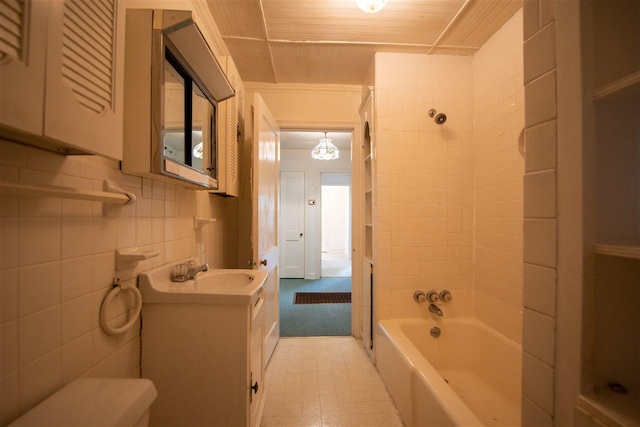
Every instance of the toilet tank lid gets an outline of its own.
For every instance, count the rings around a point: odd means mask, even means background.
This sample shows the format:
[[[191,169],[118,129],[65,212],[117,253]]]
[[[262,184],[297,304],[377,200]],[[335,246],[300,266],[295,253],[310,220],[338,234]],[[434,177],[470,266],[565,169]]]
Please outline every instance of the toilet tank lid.
[[[69,384],[39,404],[14,422],[9,426],[133,426],[150,406],[157,396],[157,392],[152,382],[147,379],[118,379],[96,378],[81,378]]]

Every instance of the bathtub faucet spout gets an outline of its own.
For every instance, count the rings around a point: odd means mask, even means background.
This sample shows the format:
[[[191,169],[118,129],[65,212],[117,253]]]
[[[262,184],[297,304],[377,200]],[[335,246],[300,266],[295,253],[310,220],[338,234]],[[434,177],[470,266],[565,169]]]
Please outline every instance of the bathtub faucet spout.
[[[436,314],[441,317],[443,316],[443,313],[441,309],[434,304],[432,302],[429,306],[429,311],[432,313]]]

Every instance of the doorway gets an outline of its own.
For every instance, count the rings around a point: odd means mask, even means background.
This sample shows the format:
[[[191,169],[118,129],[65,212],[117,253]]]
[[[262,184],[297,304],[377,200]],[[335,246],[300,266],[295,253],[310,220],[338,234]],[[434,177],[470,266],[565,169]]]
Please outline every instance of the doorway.
[[[351,277],[351,173],[342,173],[326,172],[321,174],[321,277]]]
[[[306,131],[281,131],[280,172],[280,267],[280,321],[282,337],[322,336],[351,336],[351,218],[351,132],[328,132],[328,136],[338,147],[341,155],[336,160],[317,160],[312,158],[311,151],[324,136],[324,132]],[[330,274],[326,268],[331,268]]]

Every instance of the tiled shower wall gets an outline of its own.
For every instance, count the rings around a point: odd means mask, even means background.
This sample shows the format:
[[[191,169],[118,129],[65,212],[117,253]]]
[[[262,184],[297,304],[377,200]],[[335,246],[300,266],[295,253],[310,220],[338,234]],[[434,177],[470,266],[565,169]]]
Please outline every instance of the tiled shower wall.
[[[429,316],[426,305],[414,303],[412,296],[416,289],[450,289],[454,296],[453,303],[440,305],[446,315],[474,315],[493,328],[517,342],[521,342],[522,315],[523,189],[524,160],[518,148],[523,139],[524,105],[522,50],[522,12],[518,12],[472,57],[436,55],[377,54],[375,60],[376,120],[376,178],[377,182],[376,243],[376,309],[378,318]],[[427,114],[431,108],[446,113],[449,120],[442,126],[437,126]]]
[[[159,181],[121,174],[117,163],[97,156],[64,156],[0,140],[0,179],[102,191],[103,179],[110,179],[136,194],[138,202],[125,208],[117,216],[104,216],[102,203],[54,198],[0,197],[0,332],[1,340],[0,363],[0,425],[6,424],[78,376],[113,377],[136,377],[140,375],[139,359],[140,337],[138,324],[123,335],[111,336],[104,333],[99,325],[100,306],[115,277],[135,283],[141,271],[187,258],[198,258],[214,267],[235,267],[237,263],[237,201]],[[115,271],[115,249],[133,247],[161,252],[158,257],[142,262],[134,269]],[[114,300],[108,316],[115,325],[125,324],[131,304],[123,292]],[[195,231],[193,227],[193,215],[216,218],[217,222]]]
[[[471,313],[473,269],[473,78],[471,57],[436,55],[378,53],[375,57],[376,157],[375,161],[377,193],[376,213],[375,296],[377,318],[429,316],[426,304],[415,304],[413,294],[416,289],[450,289],[454,296],[454,302],[441,306],[446,316]],[[444,126],[439,126],[426,114],[432,108],[447,114],[448,120]]]
[[[522,341],[523,196],[524,157],[520,154],[519,145],[524,139],[524,106],[522,24],[521,9],[473,55],[473,83],[475,146],[475,199],[474,262],[474,316],[488,325],[518,343]]]

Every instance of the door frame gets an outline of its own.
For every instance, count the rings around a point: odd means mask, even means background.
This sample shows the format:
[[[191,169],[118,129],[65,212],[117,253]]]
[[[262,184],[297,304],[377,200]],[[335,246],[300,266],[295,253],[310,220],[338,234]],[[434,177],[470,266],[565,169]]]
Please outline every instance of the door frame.
[[[328,132],[334,131],[351,132],[352,136],[351,159],[351,188],[352,196],[351,213],[352,279],[352,299],[351,330],[354,337],[361,338],[362,332],[362,270],[361,266],[364,253],[364,241],[359,224],[364,207],[364,201],[353,195],[364,194],[363,171],[360,146],[363,138],[360,121],[347,122],[323,121],[278,121],[281,130],[314,131],[321,129]]]

